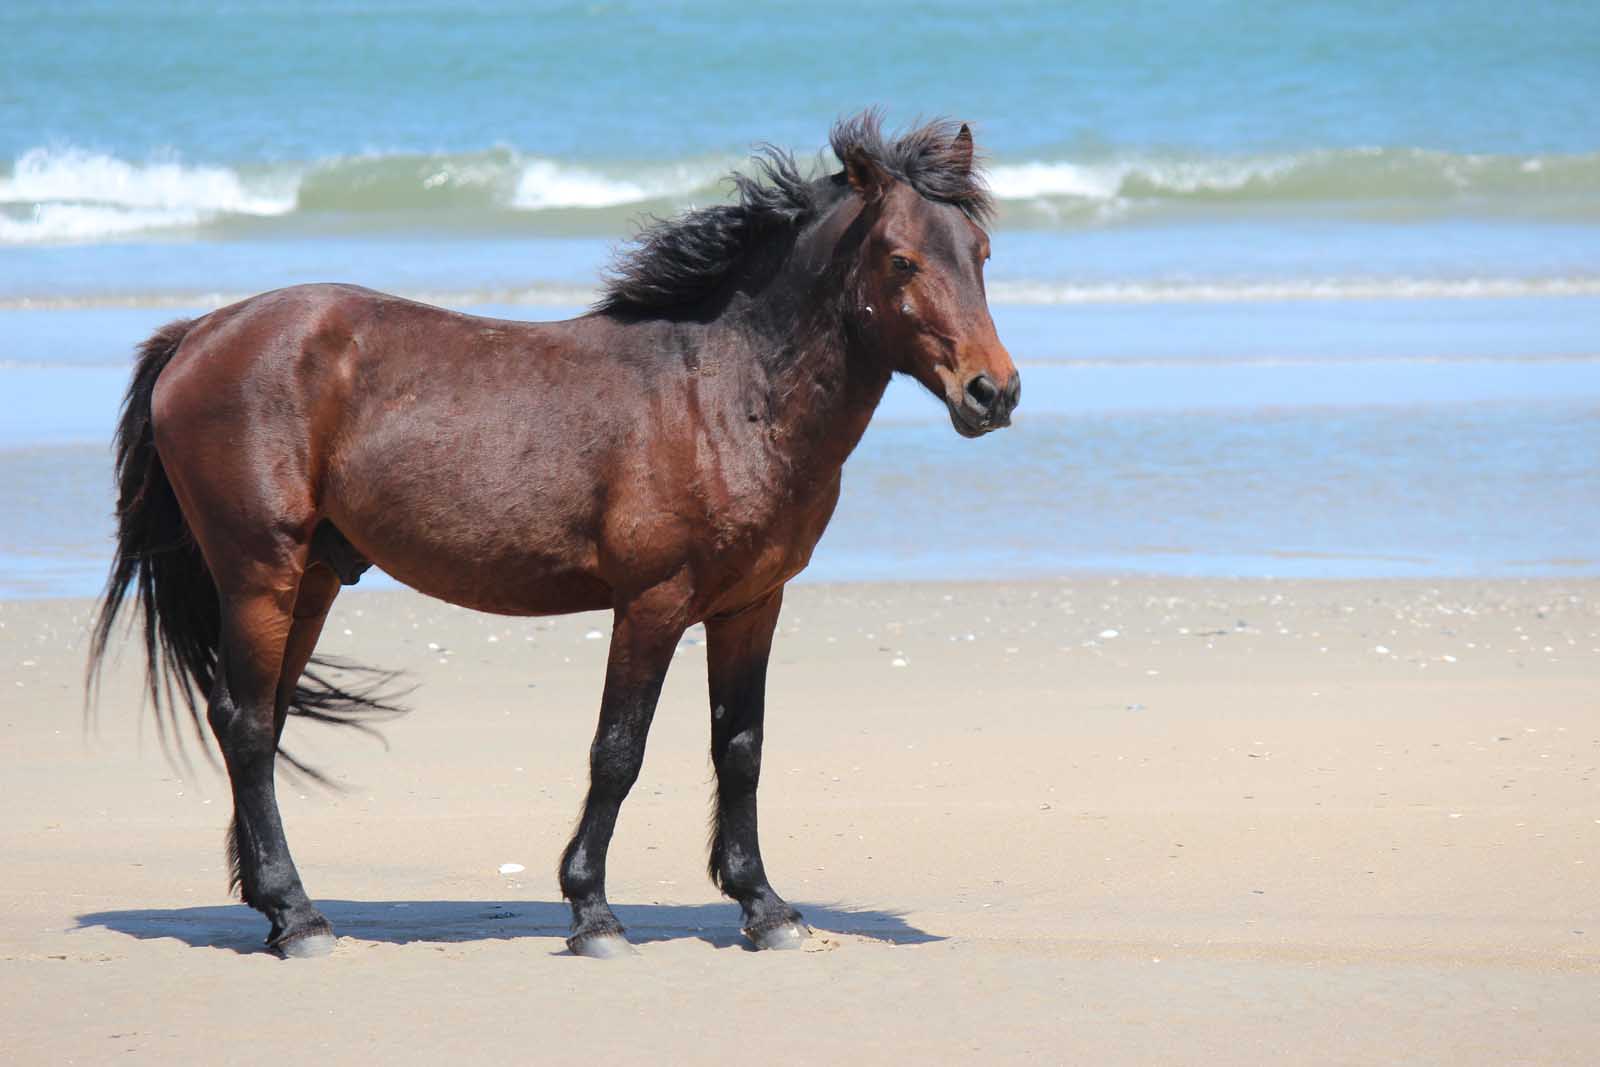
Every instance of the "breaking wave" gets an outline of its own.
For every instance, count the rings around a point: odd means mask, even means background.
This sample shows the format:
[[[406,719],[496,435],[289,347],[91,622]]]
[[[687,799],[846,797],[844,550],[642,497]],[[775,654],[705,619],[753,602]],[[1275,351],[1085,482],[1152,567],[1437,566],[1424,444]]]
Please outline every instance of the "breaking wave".
[[[724,175],[740,161],[731,156],[633,164],[555,160],[500,147],[472,153],[350,155],[303,163],[201,164],[166,157],[136,162],[73,147],[32,148],[0,171],[0,244],[109,241],[139,233],[208,229],[223,238],[242,226],[249,232],[314,223],[367,229],[432,228],[498,228],[521,232],[621,233],[642,212],[666,213],[728,196]],[[1363,148],[1242,157],[1156,157],[998,161],[988,174],[1001,207],[1001,227],[1030,228],[1095,224],[1199,208],[1239,212],[1315,206],[1316,210],[1424,216],[1446,212],[1540,214],[1556,218],[1600,221],[1600,154],[1535,156],[1454,154],[1413,148]]]
[[[721,180],[732,161],[710,159],[624,167],[575,165],[500,148],[468,154],[391,154],[338,157],[309,164],[195,165],[168,159],[139,163],[74,148],[34,148],[0,173],[0,244],[94,241],[143,232],[191,229],[278,218],[292,224],[295,216],[370,217],[387,226],[485,223],[497,216],[519,216],[653,206],[669,210],[694,199],[715,200],[724,196]],[[601,220],[617,228],[625,217]]]
[[[0,178],[0,244],[85,240],[149,230],[192,227],[221,215],[275,216],[292,212],[296,206],[294,184],[274,177],[249,183],[235,170],[217,166],[190,166],[170,159],[136,163],[73,148],[57,149],[35,148],[21,155]]]
[[[1096,161],[1040,161],[995,164],[989,175],[996,196],[1009,208],[1012,224],[1062,219],[1075,213],[1099,219],[1185,207],[1249,210],[1318,205],[1358,213],[1424,217],[1447,212],[1541,214],[1585,220],[1600,218],[1600,154],[1541,156],[1455,154],[1415,148],[1356,148],[1271,156],[1107,159]]]

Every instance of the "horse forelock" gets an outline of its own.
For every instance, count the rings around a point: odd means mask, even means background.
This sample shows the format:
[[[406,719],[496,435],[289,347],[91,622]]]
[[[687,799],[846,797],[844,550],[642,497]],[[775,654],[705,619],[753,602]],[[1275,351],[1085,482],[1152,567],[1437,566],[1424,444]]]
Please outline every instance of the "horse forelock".
[[[632,241],[632,247],[619,252],[605,274],[603,292],[594,309],[603,312],[653,314],[693,305],[715,292],[757,241],[781,232],[797,230],[840,200],[845,182],[843,171],[809,178],[801,174],[792,154],[771,145],[762,145],[752,160],[751,172],[730,174],[735,193],[734,203],[690,210],[672,218],[649,217]],[[955,205],[975,223],[986,228],[993,214],[993,200],[976,159],[958,146],[959,123],[939,118],[893,137],[883,134],[881,114],[875,108],[836,123],[830,134],[831,149],[841,161],[850,151],[864,151],[879,166],[929,200]]]
[[[959,139],[963,124],[949,119],[936,119],[894,136],[884,135],[880,111],[871,108],[857,116],[837,122],[830,133],[830,146],[840,160],[859,150],[895,178],[906,183],[927,200],[955,205],[977,225],[987,228],[994,214],[994,201],[983,175],[982,163],[972,153],[970,140],[963,148]]]

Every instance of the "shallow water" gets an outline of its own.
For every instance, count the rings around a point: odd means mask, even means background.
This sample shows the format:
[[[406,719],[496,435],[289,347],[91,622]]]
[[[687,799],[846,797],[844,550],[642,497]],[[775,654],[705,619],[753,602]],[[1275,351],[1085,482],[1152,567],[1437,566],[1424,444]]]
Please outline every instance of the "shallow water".
[[[1600,573],[1593,529],[1600,512],[1600,361],[1301,361],[1024,364],[1025,404],[1013,428],[973,442],[956,437],[939,403],[909,381],[897,381],[847,470],[841,506],[805,577],[815,580],[989,578],[1099,571],[1299,577],[1549,575]],[[106,439],[125,377],[123,368],[0,370],[4,379],[31,381],[20,438],[64,434],[54,446],[0,440],[0,595],[88,594],[102,581],[110,549],[110,457]]]

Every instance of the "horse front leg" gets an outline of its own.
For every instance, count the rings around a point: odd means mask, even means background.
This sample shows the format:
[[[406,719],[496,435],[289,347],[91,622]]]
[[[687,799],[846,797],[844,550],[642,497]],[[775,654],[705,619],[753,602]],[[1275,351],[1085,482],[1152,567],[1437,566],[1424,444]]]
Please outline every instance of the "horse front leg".
[[[765,871],[758,842],[757,798],[763,739],[765,680],[773,635],[781,606],[782,588],[760,603],[736,615],[707,621],[708,680],[712,718],[711,754],[718,779],[710,848],[709,873],[713,883],[741,905],[744,920],[742,931],[759,949],[798,948],[809,931],[801,916],[772,889]]]
[[[566,943],[574,954],[607,959],[633,952],[605,897],[606,855],[622,803],[640,773],[649,729],[672,654],[686,627],[681,598],[660,590],[616,608],[599,723],[590,751],[590,785],[578,826],[562,857],[558,881],[573,913],[572,932]]]

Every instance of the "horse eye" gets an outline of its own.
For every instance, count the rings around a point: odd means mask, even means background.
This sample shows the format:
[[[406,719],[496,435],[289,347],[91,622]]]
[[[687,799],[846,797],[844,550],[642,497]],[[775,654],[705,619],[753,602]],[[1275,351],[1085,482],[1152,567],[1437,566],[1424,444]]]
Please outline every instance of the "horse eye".
[[[891,264],[895,270],[903,272],[909,272],[916,269],[915,265],[906,257],[899,255],[893,255],[891,258]]]

